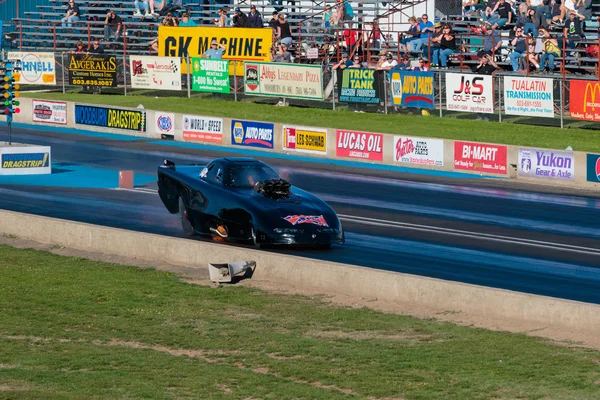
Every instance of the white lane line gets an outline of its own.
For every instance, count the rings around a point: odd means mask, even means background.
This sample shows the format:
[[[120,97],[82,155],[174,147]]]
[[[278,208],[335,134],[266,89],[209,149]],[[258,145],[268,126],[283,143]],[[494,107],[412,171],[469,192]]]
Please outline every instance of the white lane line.
[[[368,225],[394,228],[456,236],[482,240],[486,240],[504,243],[517,244],[554,250],[560,250],[589,255],[600,256],[600,249],[591,248],[553,242],[547,242],[523,238],[513,238],[506,236],[460,230],[456,229],[425,225],[402,222],[390,221],[366,217],[338,214],[338,217],[342,220]],[[131,189],[125,188],[118,188],[114,190],[121,190],[141,193],[154,194],[158,194],[157,189],[143,188],[135,188]]]
[[[513,238],[506,236],[460,230],[449,228],[440,227],[393,221],[389,221],[364,217],[338,214],[338,217],[342,220],[355,222],[368,225],[387,227],[419,231],[471,238],[475,239],[495,241],[505,243],[518,244],[555,250],[561,250],[591,255],[600,256],[600,249],[591,248],[552,242],[548,242],[522,238]]]

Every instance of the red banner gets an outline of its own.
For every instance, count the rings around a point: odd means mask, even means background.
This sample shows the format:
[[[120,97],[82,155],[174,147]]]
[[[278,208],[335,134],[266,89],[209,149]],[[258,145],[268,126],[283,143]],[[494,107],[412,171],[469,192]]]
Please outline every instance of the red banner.
[[[383,158],[383,134],[378,134],[365,132],[342,130],[336,130],[336,156],[355,158],[381,161]]]
[[[454,141],[454,165],[456,169],[476,171],[499,174],[507,174],[507,147],[505,146],[477,143]]]
[[[572,118],[591,121],[600,121],[600,82],[596,81],[572,80],[570,82],[570,114]]]

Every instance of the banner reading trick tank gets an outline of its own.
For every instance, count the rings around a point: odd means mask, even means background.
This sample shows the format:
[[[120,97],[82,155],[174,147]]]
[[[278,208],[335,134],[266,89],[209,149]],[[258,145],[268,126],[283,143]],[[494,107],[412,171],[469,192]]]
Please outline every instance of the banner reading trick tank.
[[[70,85],[113,87],[117,87],[117,59],[115,55],[95,54],[70,54],[68,60],[68,68],[69,72],[68,76]]]
[[[391,102],[393,106],[411,107],[420,108],[434,108],[434,87],[433,82],[434,76],[433,72],[407,71],[390,71],[390,86]]]
[[[504,97],[505,113],[512,115],[534,116],[554,118],[553,79],[504,76]]]
[[[22,68],[20,73],[14,73],[15,81],[21,84],[52,85],[56,84],[55,58],[54,53],[44,52],[8,52],[8,59],[21,59]]]
[[[176,57],[166,57],[146,56],[130,55],[129,59],[130,63],[130,68],[131,84],[133,88],[173,90],[181,90],[181,74],[180,59]]]
[[[591,121],[600,121],[600,81],[574,80],[570,80],[570,92],[569,96],[570,102],[570,116],[577,119]]]
[[[378,104],[383,100],[384,94],[384,71],[380,71],[372,69],[351,68],[347,68],[343,70],[338,70],[337,83],[338,81],[338,94],[340,102],[371,104]]]
[[[210,49],[212,40],[216,40],[225,46],[225,51],[222,58],[227,60],[250,61],[270,61],[273,38],[273,30],[269,28],[230,28],[201,26],[197,27],[172,27],[160,26],[158,30],[158,55],[163,56],[181,58],[182,73],[187,73],[186,54],[191,58],[201,56]],[[236,75],[241,75],[243,70],[240,62]]]

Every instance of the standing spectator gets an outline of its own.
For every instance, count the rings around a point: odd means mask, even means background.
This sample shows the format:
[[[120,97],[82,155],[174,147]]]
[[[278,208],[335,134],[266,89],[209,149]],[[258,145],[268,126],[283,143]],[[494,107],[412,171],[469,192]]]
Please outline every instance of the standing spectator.
[[[333,11],[330,5],[326,5],[324,10],[323,17],[323,25],[325,29],[327,29],[331,28],[331,22],[333,14]]]
[[[578,18],[576,18],[576,11],[569,11],[569,19],[565,23],[563,29],[563,37],[571,40],[567,40],[567,45],[570,49],[575,50],[577,40],[582,38],[582,31],[581,20]]]
[[[556,39],[552,38],[548,31],[544,28],[539,28],[538,34],[541,39],[543,44],[543,48],[542,53],[540,59],[540,72],[543,73],[549,72],[553,72],[555,67],[554,63],[556,58],[559,58],[561,55],[561,51],[559,47]],[[548,63],[548,67],[546,70],[546,61]]]
[[[482,57],[478,65],[471,68],[472,72],[477,74],[492,75],[495,71],[499,69],[498,65],[494,61],[492,56],[488,55],[484,55],[486,56]],[[477,114],[477,120],[489,121],[489,117],[485,114]]]
[[[477,56],[481,58],[485,55],[494,55],[497,50],[501,47],[502,43],[501,37],[498,31],[494,29],[488,22],[483,26],[483,30],[485,35],[484,41],[482,49],[478,51]]]
[[[514,48],[513,52],[509,56],[513,70],[519,72],[523,71],[519,67],[519,62],[521,58],[527,51],[527,37],[524,36],[522,28],[517,28],[515,32],[515,36],[510,43]]]
[[[435,32],[434,25],[431,21],[428,20],[428,14],[423,14],[421,18],[421,22],[419,24],[420,33],[419,40],[412,41],[410,45],[412,53],[421,53],[424,45],[427,46],[429,43],[429,37]]]
[[[344,40],[345,40],[347,51],[351,53],[355,50],[356,45],[357,41],[357,34],[356,30],[354,30],[351,22],[349,22],[348,25],[347,29],[343,31]]]
[[[66,26],[65,22],[68,22],[68,29],[72,28],[72,23],[75,22],[79,21],[80,17],[80,12],[79,8],[76,4],[75,6],[74,0],[69,0],[69,1],[65,16],[62,20],[62,27],[65,28]]]
[[[227,25],[227,14],[225,9],[224,8],[220,8],[218,11],[218,19],[213,20],[213,21],[217,27],[226,27]]]
[[[243,13],[239,7],[236,7],[234,11],[234,15],[232,20],[233,22],[233,27],[248,27],[248,16],[244,13]]]
[[[277,35],[277,27],[279,26],[278,17],[278,13],[277,11],[273,11],[271,19],[268,22],[268,26],[273,29],[273,36]]]
[[[104,52],[103,48],[99,46],[101,45],[100,44],[99,40],[95,40],[93,43],[92,47],[89,49],[89,53],[96,54],[103,54]]]
[[[251,28],[263,28],[264,24],[261,15],[257,12],[256,7],[255,5],[252,5],[250,10],[251,10],[248,16],[248,27]]]
[[[438,36],[431,40],[433,42],[439,42],[441,46],[433,51],[433,60],[432,64],[435,66],[440,66],[445,69],[447,69],[447,65],[448,57],[456,51],[456,39],[454,34],[453,34],[451,26],[445,23],[442,30],[442,35]]]
[[[290,26],[288,22],[285,18],[285,14],[278,14],[278,22],[279,24],[277,29],[278,31],[276,38],[276,40],[280,40],[280,42],[285,44],[289,47],[291,44],[293,39],[292,38],[291,30]]]
[[[371,34],[371,38],[373,46],[375,49],[380,50],[381,48],[381,39],[383,35],[383,34],[380,27],[377,21],[373,21],[371,25],[372,25]]]
[[[356,53],[353,57],[352,64],[347,68],[363,68],[363,66],[360,60],[360,56],[357,54]]]
[[[332,70],[336,70],[338,69],[342,70],[349,67],[349,66],[353,64],[353,62],[352,61],[348,59],[348,55],[347,53],[343,53],[340,61],[332,66]]]
[[[178,26],[183,27],[190,27],[197,26],[197,24],[190,18],[188,13],[186,12],[185,11],[182,15],[181,21],[180,21]]]
[[[104,23],[104,41],[110,41],[114,38],[115,40],[118,39],[121,32],[122,24],[122,19],[118,16],[114,10],[109,10],[106,16]]]
[[[218,59],[222,59],[222,57],[226,49],[226,47],[222,44],[218,43],[217,40],[213,39],[211,43],[211,48],[205,51],[201,57],[204,58]]]
[[[135,17],[150,16],[148,0],[135,0],[134,3],[134,7],[136,8],[136,12],[134,14]],[[143,15],[141,11],[142,7],[144,9],[144,13]]]

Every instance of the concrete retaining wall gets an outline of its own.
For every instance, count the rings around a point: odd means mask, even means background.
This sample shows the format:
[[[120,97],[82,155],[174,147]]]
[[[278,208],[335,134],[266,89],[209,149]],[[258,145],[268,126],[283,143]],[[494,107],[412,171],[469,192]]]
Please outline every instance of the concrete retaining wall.
[[[600,328],[600,306],[584,303],[557,299],[415,276],[298,257],[275,254],[255,250],[136,232],[7,211],[0,211],[0,232],[6,235],[83,250],[156,261],[161,261],[205,269],[211,263],[253,260],[258,264],[252,279],[286,283],[301,287],[373,299],[423,306],[440,312],[453,311],[475,313],[488,318],[501,318],[515,321],[519,320],[542,324],[548,328],[566,329],[583,333],[597,333]]]

